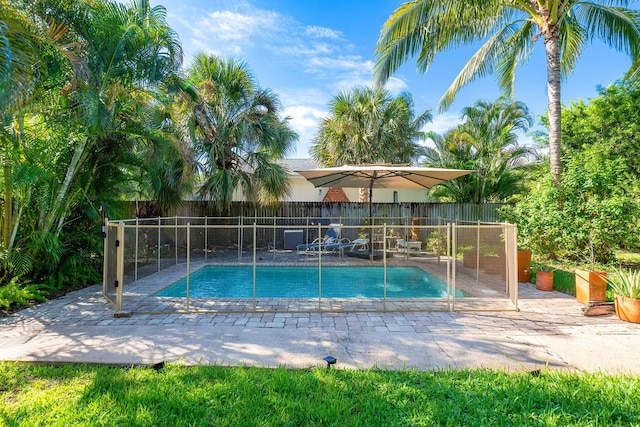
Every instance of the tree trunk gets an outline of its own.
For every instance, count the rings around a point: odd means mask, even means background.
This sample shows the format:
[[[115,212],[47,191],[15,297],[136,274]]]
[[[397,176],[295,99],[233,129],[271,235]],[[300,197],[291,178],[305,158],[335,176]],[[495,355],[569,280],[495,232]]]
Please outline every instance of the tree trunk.
[[[88,138],[86,137],[76,146],[73,157],[69,165],[63,182],[53,205],[49,207],[49,213],[44,209],[41,213],[39,222],[44,232],[50,232],[55,222],[61,218],[63,220],[57,222],[61,225],[64,221],[64,219],[68,213],[68,208],[69,204],[67,199],[68,195],[68,191],[73,179],[83,162],[86,155],[85,149],[87,145]]]
[[[11,169],[6,158],[3,163],[4,200],[4,211],[2,229],[2,233],[3,245],[5,249],[9,249],[12,219],[12,199],[11,176]]]
[[[369,188],[359,188],[359,202],[362,203],[367,203],[369,200]]]
[[[552,28],[549,34],[545,35],[545,46],[547,61],[547,81],[549,128],[549,152],[551,173],[556,187],[561,184],[562,165],[561,162],[561,106],[560,57],[559,36],[556,28]]]

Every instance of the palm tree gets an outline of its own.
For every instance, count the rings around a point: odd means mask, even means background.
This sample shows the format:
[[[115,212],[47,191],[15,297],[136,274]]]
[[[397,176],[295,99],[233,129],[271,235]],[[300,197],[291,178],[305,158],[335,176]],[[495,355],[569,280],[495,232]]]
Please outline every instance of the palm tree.
[[[322,121],[317,135],[310,150],[313,158],[325,167],[340,166],[346,164],[409,163],[417,158],[421,149],[416,140],[426,137],[421,128],[432,119],[430,111],[425,111],[416,118],[411,94],[403,93],[394,98],[389,91],[381,88],[357,87],[348,91],[337,93],[330,102],[330,115]],[[364,203],[368,197],[367,189],[361,189],[359,198]]]
[[[36,29],[20,9],[6,0],[0,0],[0,103],[7,105],[12,98],[24,93],[32,78],[35,56],[34,41],[36,37]]]
[[[324,166],[340,166],[344,164],[391,163],[408,163],[415,159],[420,149],[417,140],[425,138],[421,128],[432,119],[429,111],[425,111],[416,118],[411,94],[405,93],[393,98],[388,90],[368,87],[357,87],[347,91],[341,92],[334,96],[329,104],[330,112],[329,116],[323,120],[311,148],[312,157]]]
[[[17,273],[25,273],[38,263],[52,272],[61,258],[64,235],[71,217],[75,222],[87,212],[96,211],[96,205],[117,198],[129,182],[141,181],[164,196],[167,186],[161,187],[173,176],[157,168],[167,160],[177,160],[179,151],[170,135],[162,130],[162,120],[153,120],[162,103],[161,82],[172,77],[181,64],[181,51],[177,36],[166,24],[164,7],[150,7],[148,1],[142,0],[126,5],[108,1],[88,2],[77,0],[50,0],[46,2],[29,2],[27,15],[34,20],[33,28],[47,28],[62,49],[45,49],[38,53],[53,70],[35,83],[32,96],[23,106],[16,102],[11,105],[10,130],[5,126],[0,137],[8,153],[2,173],[6,193],[8,188],[10,198],[5,195],[3,237],[10,265],[22,265]]]
[[[383,83],[411,56],[417,56],[417,67],[420,72],[426,72],[439,52],[482,41],[482,45],[462,69],[440,100],[439,110],[447,109],[460,88],[480,77],[496,74],[499,86],[506,95],[513,96],[516,66],[526,62],[539,38],[543,38],[547,60],[547,86],[549,122],[549,150],[552,175],[557,186],[561,181],[561,79],[572,71],[587,43],[597,38],[619,51],[629,54],[634,64],[627,75],[640,74],[638,62],[640,55],[640,12],[626,8],[630,1],[621,0],[457,0],[444,2],[435,0],[415,0],[403,4],[390,16],[382,28],[376,49],[377,58],[375,72],[377,81]]]
[[[526,106],[519,102],[512,102],[502,98],[495,102],[479,101],[472,106],[464,108],[462,115],[463,123],[456,128],[442,135],[430,133],[434,146],[425,148],[425,162],[428,166],[437,167],[477,170],[475,174],[466,176],[444,183],[432,190],[432,196],[457,202],[503,202],[522,191],[524,181],[523,168],[529,165],[535,153],[532,148],[518,145],[516,130],[525,131],[532,125],[532,118]]]
[[[6,0],[0,0],[0,103],[3,107],[0,113],[0,154],[2,158],[2,170],[0,174],[3,184],[2,223],[0,227],[2,245],[9,253],[15,239],[17,226],[20,220],[14,214],[24,211],[14,209],[14,190],[19,184],[13,180],[15,174],[14,167],[22,161],[29,160],[25,157],[22,147],[23,125],[35,99],[39,105],[45,100],[50,101],[52,97],[43,87],[50,87],[52,82],[64,73],[59,68],[64,68],[66,64],[73,70],[83,61],[75,54],[76,45],[67,43],[62,39],[69,28],[51,19],[47,21],[37,19],[35,15],[27,12],[25,2]],[[54,55],[61,56],[53,67],[51,59]]]
[[[46,17],[49,13],[70,27],[72,33],[84,46],[87,66],[85,72],[69,82],[61,92],[63,100],[75,114],[77,130],[86,137],[75,147],[74,156],[67,177],[85,182],[97,198],[108,197],[115,189],[131,188],[125,183],[138,180],[143,175],[144,187],[152,189],[150,196],[165,202],[165,208],[173,207],[181,199],[176,195],[168,196],[166,172],[157,168],[159,164],[174,163],[181,151],[176,140],[161,127],[165,124],[157,115],[167,101],[163,95],[164,83],[173,81],[182,63],[182,51],[178,36],[166,23],[166,10],[161,6],[151,7],[148,0],[135,0],[126,5],[110,1],[90,3],[79,0],[50,1],[48,7],[41,12]],[[179,191],[179,186],[174,185],[172,192]]]
[[[199,192],[200,196],[212,202],[219,210],[228,212],[236,190],[241,191],[247,200],[262,203],[276,200],[289,191],[289,172],[276,162],[289,153],[298,137],[288,124],[288,118],[281,119],[282,106],[277,95],[270,90],[261,88],[246,63],[234,58],[225,59],[200,53],[194,59],[193,63],[186,73],[190,86],[186,87],[181,106],[183,122],[176,125],[182,129],[184,138],[192,140],[195,157],[200,161],[200,169],[203,182]]]

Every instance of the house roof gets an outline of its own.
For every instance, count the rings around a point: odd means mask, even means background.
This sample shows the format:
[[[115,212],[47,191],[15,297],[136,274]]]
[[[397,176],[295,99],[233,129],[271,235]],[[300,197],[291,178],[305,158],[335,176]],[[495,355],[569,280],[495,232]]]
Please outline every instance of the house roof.
[[[325,202],[350,202],[349,198],[346,195],[342,188],[334,187],[329,189],[329,190],[324,197],[322,201]]]
[[[289,170],[292,175],[301,176],[293,171],[309,170],[314,169],[320,167],[320,165],[310,158],[303,159],[279,159],[277,163]]]

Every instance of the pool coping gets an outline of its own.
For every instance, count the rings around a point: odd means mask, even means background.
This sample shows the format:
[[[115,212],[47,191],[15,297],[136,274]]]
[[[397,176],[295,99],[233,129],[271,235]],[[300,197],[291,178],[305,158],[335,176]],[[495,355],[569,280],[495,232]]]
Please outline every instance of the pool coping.
[[[190,313],[239,313],[248,311],[269,313],[284,312],[296,313],[305,312],[357,312],[380,311],[396,312],[443,311],[465,310],[512,311],[517,309],[506,295],[501,295],[496,291],[487,290],[485,294],[479,296],[469,293],[463,298],[363,298],[235,298],[191,298],[187,299],[180,297],[155,297],[157,292],[186,277],[188,267],[184,264],[178,264],[123,286],[123,312],[135,314]],[[250,267],[253,263],[199,261],[190,264],[188,268],[192,274],[208,266],[235,266]],[[432,266],[418,263],[408,263],[406,261],[397,265],[392,264],[388,267],[401,266],[416,267],[442,281],[442,271],[436,271]],[[334,262],[326,262],[321,265],[328,267],[350,267],[354,268],[365,267],[369,265],[356,265],[338,260]],[[258,266],[298,267],[313,266],[318,264],[282,263],[271,263],[267,261]],[[456,288],[464,293],[464,287]]]

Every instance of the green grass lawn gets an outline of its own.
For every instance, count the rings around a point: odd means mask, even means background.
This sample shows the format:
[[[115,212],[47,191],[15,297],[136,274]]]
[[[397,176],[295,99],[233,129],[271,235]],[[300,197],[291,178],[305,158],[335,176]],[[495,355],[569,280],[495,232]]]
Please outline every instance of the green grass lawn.
[[[6,363],[0,363],[0,424],[11,426],[241,426],[332,426],[403,426],[462,425],[466,426],[499,425],[591,426],[640,425],[640,378],[625,375],[609,376],[603,374],[563,373],[555,371],[509,373],[489,370],[446,370],[431,372],[403,371],[311,369],[307,370],[214,367],[188,367],[169,365],[157,372],[152,369],[67,365],[62,367]]]

